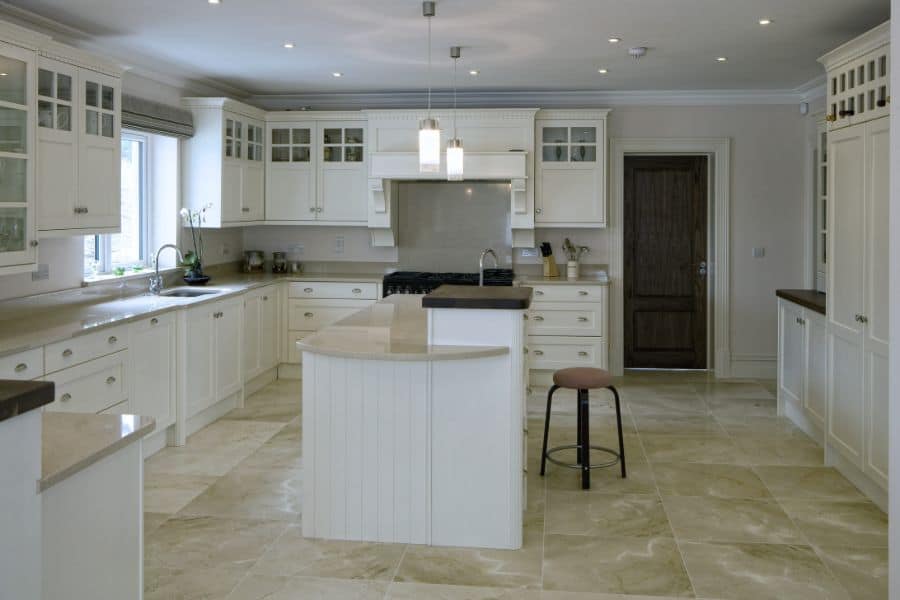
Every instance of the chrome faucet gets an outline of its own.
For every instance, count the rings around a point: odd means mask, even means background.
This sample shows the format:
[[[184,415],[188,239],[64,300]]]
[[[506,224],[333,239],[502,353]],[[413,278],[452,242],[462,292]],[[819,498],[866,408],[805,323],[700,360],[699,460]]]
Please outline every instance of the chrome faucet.
[[[499,260],[496,254],[493,249],[490,248],[483,250],[479,259],[479,286],[483,288],[484,282],[484,269],[485,271],[484,263],[485,257],[489,255],[493,257],[494,267],[497,268],[499,267]]]
[[[178,247],[172,244],[165,244],[158,249],[155,260],[155,274],[149,278],[149,289],[152,294],[159,295],[163,288],[163,283],[162,278],[159,273],[159,259],[161,252],[167,248],[171,248],[175,250],[179,263],[184,263],[184,258],[182,253]]]

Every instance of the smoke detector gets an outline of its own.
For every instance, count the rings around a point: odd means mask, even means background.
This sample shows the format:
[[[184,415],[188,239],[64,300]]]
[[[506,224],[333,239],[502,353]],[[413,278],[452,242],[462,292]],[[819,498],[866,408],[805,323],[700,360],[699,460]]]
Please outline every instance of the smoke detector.
[[[629,48],[628,53],[631,57],[635,59],[639,59],[643,57],[647,54],[648,48],[646,47],[641,46]]]

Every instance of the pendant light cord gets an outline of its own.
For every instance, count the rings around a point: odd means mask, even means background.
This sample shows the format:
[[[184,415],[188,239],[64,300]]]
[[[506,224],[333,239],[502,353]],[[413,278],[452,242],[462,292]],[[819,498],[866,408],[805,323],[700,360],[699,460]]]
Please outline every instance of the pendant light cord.
[[[428,29],[428,61],[427,82],[428,86],[427,103],[427,116],[431,118],[431,74],[432,58],[431,29],[431,16],[427,17]]]
[[[457,132],[457,72],[458,58],[454,58],[453,81],[453,98],[454,102],[453,107],[453,127],[454,133],[453,135],[454,139],[458,139]]]

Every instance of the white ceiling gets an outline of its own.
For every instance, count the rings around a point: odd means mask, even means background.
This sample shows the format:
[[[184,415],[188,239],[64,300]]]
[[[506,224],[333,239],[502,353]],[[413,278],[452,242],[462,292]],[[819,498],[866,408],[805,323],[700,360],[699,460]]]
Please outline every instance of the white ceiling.
[[[463,88],[483,90],[782,90],[798,87],[823,74],[816,57],[889,18],[889,0],[437,0],[437,17],[432,20],[435,87],[449,87],[452,67],[448,46],[463,45],[459,82]],[[218,7],[201,0],[11,0],[7,4],[75,28],[91,36],[91,43],[137,63],[176,70],[189,77],[219,81],[253,94],[285,94],[307,92],[395,91],[420,89],[426,84],[426,23],[419,0],[222,0]],[[648,45],[650,53],[639,61],[627,57],[628,46]],[[763,28],[757,22],[766,16],[775,22]],[[615,34],[624,40],[615,46],[606,40]],[[466,74],[471,67],[481,71],[477,78]],[[292,51],[281,47],[288,40],[296,45]],[[601,66],[610,70],[606,76],[596,73]],[[729,57],[726,63],[715,62],[718,56]],[[331,76],[335,70],[345,74],[339,79]]]

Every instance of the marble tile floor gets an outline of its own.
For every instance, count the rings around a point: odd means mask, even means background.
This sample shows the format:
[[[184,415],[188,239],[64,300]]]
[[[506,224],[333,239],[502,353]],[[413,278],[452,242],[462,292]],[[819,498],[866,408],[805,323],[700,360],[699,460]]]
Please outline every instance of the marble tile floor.
[[[145,600],[293,600],[297,599],[400,600],[647,600],[651,598],[762,599],[887,599],[887,517],[833,469],[823,466],[821,448],[786,420],[776,417],[772,382],[718,383],[699,373],[630,373],[620,380],[629,478],[621,480],[617,468],[594,471],[591,491],[580,491],[579,474],[549,464],[547,477],[538,477],[543,417],[543,389],[529,401],[528,490],[524,546],[519,552],[312,540],[301,537],[303,471],[300,459],[300,382],[277,380],[246,400],[246,406],[192,436],[185,447],[165,449],[147,461],[145,490]],[[592,395],[592,441],[615,447],[615,422],[608,398],[598,391]],[[560,392],[551,422],[551,445],[574,442],[574,398]]]

